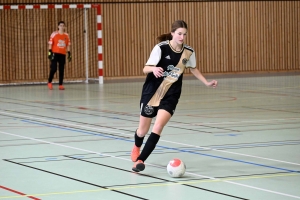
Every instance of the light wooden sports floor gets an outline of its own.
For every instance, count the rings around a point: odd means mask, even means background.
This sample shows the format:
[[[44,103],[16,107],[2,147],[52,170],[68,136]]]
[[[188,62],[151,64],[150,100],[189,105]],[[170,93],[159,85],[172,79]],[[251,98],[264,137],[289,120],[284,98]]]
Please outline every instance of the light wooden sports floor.
[[[130,170],[133,164],[130,159],[130,152],[133,145],[133,134],[138,125],[139,113],[139,101],[143,79],[120,81],[106,81],[103,86],[96,83],[65,84],[66,91],[59,91],[56,84],[53,91],[49,91],[46,85],[0,86],[0,199],[91,200],[129,200],[140,199],[163,200],[233,200],[237,199],[252,200],[287,200],[300,199],[300,73],[287,73],[207,76],[208,80],[215,78],[219,81],[218,89],[206,88],[201,82],[192,77],[185,76],[182,95],[174,116],[165,128],[156,149],[146,162],[146,170],[138,174]],[[173,158],[181,158],[188,168],[183,178],[170,178],[166,171],[166,164]]]

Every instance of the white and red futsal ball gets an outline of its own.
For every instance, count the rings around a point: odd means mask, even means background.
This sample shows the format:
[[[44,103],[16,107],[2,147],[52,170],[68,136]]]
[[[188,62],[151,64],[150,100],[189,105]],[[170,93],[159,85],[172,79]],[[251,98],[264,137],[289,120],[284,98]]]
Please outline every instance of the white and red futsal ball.
[[[184,174],[186,170],[186,167],[184,163],[179,159],[175,159],[177,158],[174,159],[170,161],[169,162],[167,166],[167,170],[168,174],[172,177],[182,177]]]

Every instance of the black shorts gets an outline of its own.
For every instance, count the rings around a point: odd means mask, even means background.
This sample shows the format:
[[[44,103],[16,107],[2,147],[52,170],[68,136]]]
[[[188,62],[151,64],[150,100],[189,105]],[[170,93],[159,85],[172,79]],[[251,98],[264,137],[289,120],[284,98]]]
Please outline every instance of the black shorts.
[[[140,115],[144,116],[142,117],[152,118],[156,117],[157,113],[159,109],[162,109],[170,113],[172,117],[173,113],[174,114],[177,104],[178,100],[177,102],[160,102],[160,105],[157,107],[148,106],[147,103],[143,102],[140,102]]]

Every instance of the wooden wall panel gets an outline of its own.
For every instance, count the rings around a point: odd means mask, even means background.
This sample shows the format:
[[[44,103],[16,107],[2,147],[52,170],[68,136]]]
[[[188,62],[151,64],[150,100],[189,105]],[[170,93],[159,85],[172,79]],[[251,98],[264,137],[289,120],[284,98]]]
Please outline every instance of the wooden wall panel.
[[[183,19],[188,23],[189,29],[186,43],[195,49],[197,61],[197,67],[204,73],[231,73],[273,71],[291,71],[300,69],[300,1],[195,1],[191,2],[167,1],[138,1],[148,3],[138,3],[130,0],[108,1],[96,0],[88,3],[102,2],[103,55],[104,65],[104,79],[110,78],[143,76],[142,69],[152,49],[156,43],[156,37],[163,33],[169,32],[171,24],[174,20]],[[49,62],[47,58],[47,42],[51,33],[56,27],[59,20],[66,21],[67,29],[72,41],[72,49],[73,61],[66,65],[66,80],[72,80],[85,79],[85,49],[84,16],[83,9],[59,9],[57,10],[0,10],[0,19],[2,27],[7,27],[0,30],[0,53],[0,83],[27,82],[46,81],[49,73]],[[96,9],[87,9],[88,25],[88,49],[89,77],[98,78]],[[25,2],[16,0],[9,1],[3,0],[4,3],[16,4]],[[57,0],[52,3],[70,3],[73,1],[63,1]],[[37,0],[26,3],[44,3]],[[85,1],[75,1],[79,3]]]
[[[299,2],[293,1],[242,1],[238,2],[211,2],[189,3],[135,4],[117,4],[103,5],[105,33],[105,54],[104,57],[106,77],[125,76],[138,76],[142,75],[141,70],[148,57],[151,50],[155,44],[155,38],[160,34],[169,31],[171,23],[177,19],[183,19],[187,21],[189,26],[189,31],[187,39],[187,43],[194,48],[197,54],[198,65],[202,72],[207,73],[227,73],[271,71],[299,70],[299,63],[298,59],[299,51],[299,39],[297,36],[298,31],[293,31],[295,26],[298,30],[299,18],[297,16],[299,12]],[[117,60],[111,61],[110,57],[114,49],[107,49],[106,46],[113,40],[125,49],[126,54],[120,55]],[[114,21],[124,21],[127,26],[120,25]],[[127,28],[133,24],[134,28],[132,34]],[[115,71],[108,69],[112,66],[114,66]],[[118,33],[120,33],[118,39],[114,39]],[[108,30],[114,34],[107,34]],[[119,66],[128,63],[129,65]],[[146,31],[140,33],[142,29]],[[142,15],[139,11],[143,11]],[[124,36],[125,40],[121,39]],[[128,56],[131,57],[128,61]]]

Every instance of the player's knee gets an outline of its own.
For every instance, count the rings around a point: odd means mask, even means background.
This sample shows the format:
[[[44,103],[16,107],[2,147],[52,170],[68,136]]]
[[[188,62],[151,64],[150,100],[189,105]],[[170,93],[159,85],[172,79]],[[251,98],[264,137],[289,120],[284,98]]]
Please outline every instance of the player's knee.
[[[159,123],[157,124],[155,124],[152,129],[152,133],[153,132],[157,134],[160,135],[164,127],[164,125]]]
[[[136,132],[139,137],[143,137],[148,133],[149,129],[142,128],[138,128]]]

